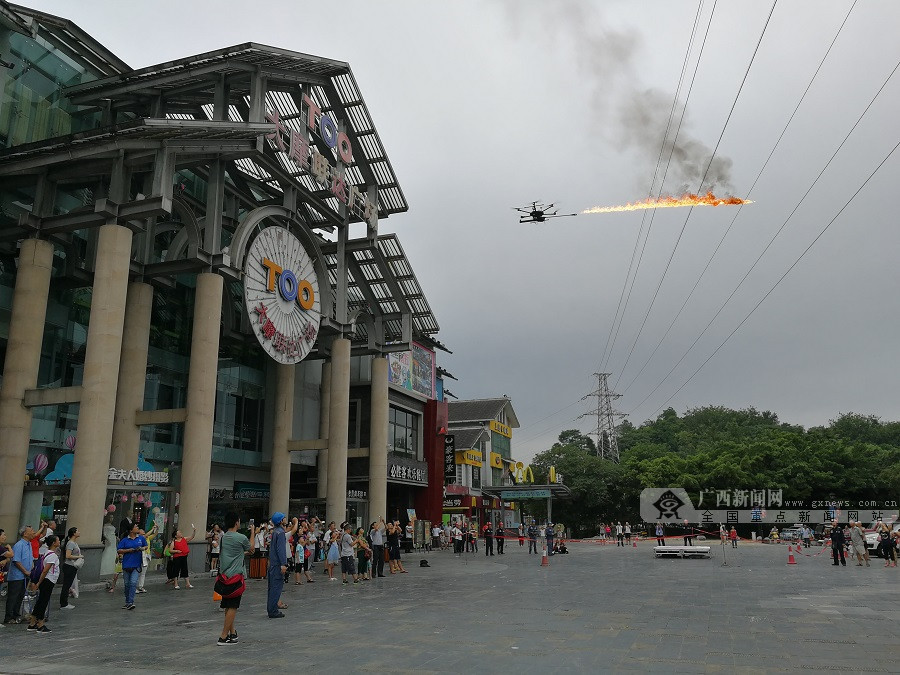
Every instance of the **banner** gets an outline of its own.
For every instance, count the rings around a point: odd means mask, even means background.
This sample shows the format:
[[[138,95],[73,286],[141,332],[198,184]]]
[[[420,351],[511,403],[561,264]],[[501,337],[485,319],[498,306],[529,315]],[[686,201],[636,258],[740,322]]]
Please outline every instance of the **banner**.
[[[445,480],[455,481],[456,476],[455,461],[455,435],[446,435],[444,439],[445,451]]]

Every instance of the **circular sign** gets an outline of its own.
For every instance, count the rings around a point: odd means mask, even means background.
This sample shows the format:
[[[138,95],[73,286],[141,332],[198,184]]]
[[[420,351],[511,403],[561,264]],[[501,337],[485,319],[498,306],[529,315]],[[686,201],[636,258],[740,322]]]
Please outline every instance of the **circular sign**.
[[[261,231],[254,240],[247,253],[244,272],[244,291],[246,308],[256,337],[268,355],[281,364],[295,364],[307,356],[315,342],[319,330],[321,315],[318,280],[312,260],[299,240],[284,227],[272,226]]]

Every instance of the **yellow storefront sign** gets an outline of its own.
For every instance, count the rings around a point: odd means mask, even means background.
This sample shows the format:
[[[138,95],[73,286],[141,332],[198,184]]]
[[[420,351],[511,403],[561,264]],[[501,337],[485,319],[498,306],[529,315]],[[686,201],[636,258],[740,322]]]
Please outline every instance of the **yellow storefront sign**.
[[[503,460],[502,456],[498,453],[490,452],[490,465],[492,468],[501,469],[503,468]]]
[[[468,450],[456,451],[455,464],[466,464],[474,466],[482,466],[482,454],[479,450]]]
[[[512,433],[511,427],[506,425],[502,424],[495,420],[490,420],[490,430],[511,439]]]

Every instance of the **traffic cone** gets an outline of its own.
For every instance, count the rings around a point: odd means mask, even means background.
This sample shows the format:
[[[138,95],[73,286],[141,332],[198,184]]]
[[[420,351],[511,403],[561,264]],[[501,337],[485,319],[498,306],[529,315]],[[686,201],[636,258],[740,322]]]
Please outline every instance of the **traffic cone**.
[[[549,560],[548,558],[546,546],[542,546],[542,555],[541,566],[549,566]]]
[[[788,552],[789,554],[787,564],[790,565],[797,564],[793,554],[792,545],[789,545],[789,549]]]

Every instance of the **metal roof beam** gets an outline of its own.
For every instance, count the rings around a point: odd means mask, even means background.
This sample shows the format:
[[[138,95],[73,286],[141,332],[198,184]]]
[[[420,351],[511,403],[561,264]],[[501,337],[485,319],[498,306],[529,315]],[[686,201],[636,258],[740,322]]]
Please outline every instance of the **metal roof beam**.
[[[194,78],[208,74],[217,73],[221,70],[223,62],[217,61],[193,68],[179,71],[165,75],[161,75],[129,80],[134,74],[127,74],[113,78],[121,81],[121,84],[105,87],[96,81],[64,88],[63,92],[73,103],[84,105],[102,99],[112,98],[122,94],[136,92],[145,92],[149,95],[165,95],[165,91],[154,88],[183,80],[189,77]],[[252,72],[256,69],[252,65],[239,62],[229,62],[228,66]]]
[[[322,86],[331,103],[331,107],[337,112],[340,118],[349,121],[346,130],[351,132],[347,134],[350,140],[353,154],[356,159],[356,164],[362,175],[364,180],[367,185],[378,185],[378,182],[370,165],[370,161],[366,156],[353,128],[352,119],[348,114],[333,83],[329,82]]]

